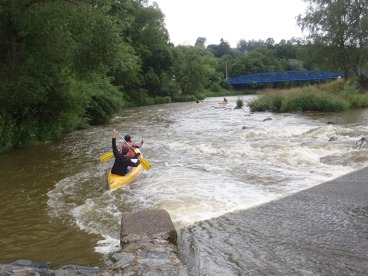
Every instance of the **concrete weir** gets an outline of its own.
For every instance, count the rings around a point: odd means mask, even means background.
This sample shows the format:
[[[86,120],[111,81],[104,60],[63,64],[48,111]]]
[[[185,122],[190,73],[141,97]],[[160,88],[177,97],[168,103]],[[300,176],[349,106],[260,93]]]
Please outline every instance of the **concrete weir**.
[[[124,214],[121,220],[121,231],[120,236],[121,250],[112,255],[113,262],[110,267],[114,273],[120,273],[123,275],[177,275],[184,276],[188,275],[186,267],[182,263],[177,256],[177,233],[169,215],[166,210],[145,210],[136,213]]]

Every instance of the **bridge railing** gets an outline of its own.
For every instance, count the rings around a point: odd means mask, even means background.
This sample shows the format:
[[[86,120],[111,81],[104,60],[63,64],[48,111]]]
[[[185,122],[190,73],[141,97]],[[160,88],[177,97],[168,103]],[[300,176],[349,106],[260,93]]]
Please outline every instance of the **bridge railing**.
[[[340,72],[323,71],[301,70],[294,70],[290,71],[280,71],[263,73],[251,74],[228,79],[228,82],[233,85],[240,84],[247,84],[266,83],[279,82],[300,81],[323,80],[331,79],[335,79],[344,77],[344,74]]]

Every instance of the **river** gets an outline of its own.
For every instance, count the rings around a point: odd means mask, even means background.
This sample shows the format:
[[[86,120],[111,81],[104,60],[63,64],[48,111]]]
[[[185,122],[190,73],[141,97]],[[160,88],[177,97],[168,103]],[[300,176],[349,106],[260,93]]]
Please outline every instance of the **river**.
[[[222,98],[208,98],[205,104],[185,103],[174,103],[126,109],[106,125],[74,132],[55,142],[0,155],[0,182],[1,189],[0,214],[0,263],[6,263],[21,259],[47,261],[55,268],[67,264],[104,267],[110,253],[119,249],[120,220],[122,214],[147,209],[167,209],[177,230],[183,231],[204,220],[209,220],[216,224],[216,218],[241,210],[245,210],[319,184],[364,167],[368,165],[367,147],[359,150],[354,144],[361,136],[368,136],[368,110],[364,109],[332,114],[315,113],[277,114],[267,112],[251,113],[246,105],[254,96],[228,97],[230,103],[226,106],[218,105]],[[154,167],[149,171],[145,171],[130,185],[111,191],[107,190],[107,173],[114,160],[100,163],[98,157],[111,150],[111,132],[114,126],[122,135],[130,134],[135,142],[144,137],[143,155]],[[219,223],[215,227],[217,235],[222,235],[226,229],[237,229],[236,225],[228,227]],[[238,97],[245,102],[243,109],[234,109]],[[213,261],[218,257],[214,251],[205,256]],[[196,242],[205,243],[210,241],[202,240]],[[221,251],[221,243],[217,249]]]

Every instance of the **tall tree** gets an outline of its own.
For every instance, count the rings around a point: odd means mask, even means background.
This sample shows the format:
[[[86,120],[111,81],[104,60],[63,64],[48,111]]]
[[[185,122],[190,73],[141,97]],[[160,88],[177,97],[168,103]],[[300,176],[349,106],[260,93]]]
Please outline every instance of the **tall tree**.
[[[262,40],[252,40],[246,41],[242,39],[238,42],[237,49],[241,51],[246,53],[258,48],[266,48],[270,49],[272,48],[274,44],[274,40],[271,38],[270,38],[265,42]]]
[[[174,64],[174,72],[176,81],[179,85],[182,94],[187,95],[195,95],[199,92],[201,88],[207,87],[211,84],[208,83],[212,76],[216,75],[215,69],[219,64],[209,51],[199,45],[197,46],[176,46],[176,58]]]
[[[147,1],[135,1],[131,0],[134,8],[130,10],[130,15],[134,15],[134,20],[132,21],[127,33],[129,39],[141,61],[141,73],[142,75],[141,92],[146,93],[151,97],[160,96],[164,96],[163,91],[167,90],[163,87],[168,84],[172,77],[171,69],[174,57],[173,54],[173,46],[169,41],[169,35],[164,23],[164,15],[156,3],[151,6],[147,5]],[[134,95],[136,89],[131,91],[130,92],[130,96],[136,99]]]
[[[199,45],[203,45],[204,46],[207,40],[206,37],[199,37],[196,39],[195,46]]]
[[[245,55],[239,56],[229,63],[229,75],[233,77],[255,73],[270,72],[274,71],[283,70],[282,63],[276,57],[272,51],[265,48],[258,48]]]
[[[220,42],[218,45],[214,44],[209,45],[208,44],[207,49],[211,50],[214,56],[218,58],[221,58],[223,55],[228,54],[232,55],[233,53],[231,48],[228,42],[222,38],[221,37]]]
[[[366,0],[304,0],[304,2],[309,3],[305,15],[299,15],[297,21],[303,30],[309,30],[310,34],[309,37],[312,41],[330,49],[325,52],[334,55],[334,60],[339,59],[340,67],[345,73],[345,77],[348,77],[351,71],[363,79],[362,68],[366,65],[368,53],[368,6]]]
[[[0,43],[1,52],[0,63],[0,143],[2,147],[6,145],[7,149],[23,146],[34,140],[48,141],[60,136],[65,133],[88,124],[107,121],[117,109],[122,106],[121,95],[116,87],[111,86],[108,74],[111,69],[122,67],[124,62],[134,61],[126,52],[111,18],[107,17],[103,12],[86,1],[43,1],[7,0],[0,3],[1,22],[0,37],[5,38]],[[5,148],[0,148],[1,153]]]

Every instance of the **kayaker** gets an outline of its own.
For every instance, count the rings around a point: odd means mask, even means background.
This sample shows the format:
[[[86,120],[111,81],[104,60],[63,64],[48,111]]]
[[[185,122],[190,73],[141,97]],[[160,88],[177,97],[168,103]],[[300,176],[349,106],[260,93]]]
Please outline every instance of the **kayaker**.
[[[142,157],[139,155],[136,157],[138,158],[137,162],[133,162],[129,156],[128,157],[129,152],[129,148],[125,147],[122,148],[120,152],[118,150],[116,145],[116,141],[117,133],[115,128],[112,133],[112,149],[115,159],[111,172],[113,174],[121,175],[123,176],[130,172],[130,168],[128,167],[137,167],[140,163],[140,161]]]
[[[228,102],[227,98],[224,98],[223,100],[225,103]]]
[[[129,135],[125,135],[124,138],[125,142],[122,146],[122,148],[126,148],[125,147],[129,149],[129,158],[137,158],[136,155],[136,153],[134,151],[135,148],[141,148],[143,145],[144,141],[142,138],[139,144],[133,143],[131,140],[131,136]]]

